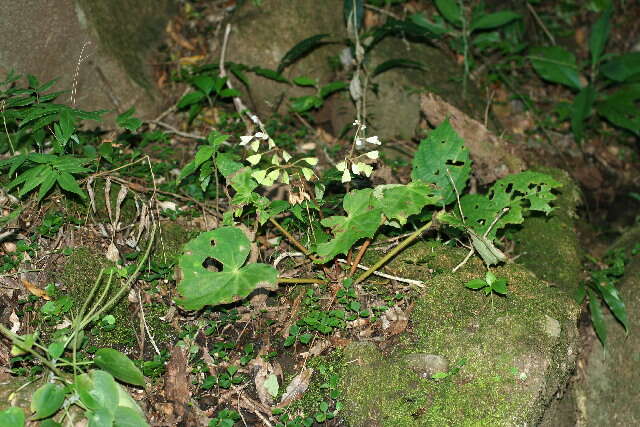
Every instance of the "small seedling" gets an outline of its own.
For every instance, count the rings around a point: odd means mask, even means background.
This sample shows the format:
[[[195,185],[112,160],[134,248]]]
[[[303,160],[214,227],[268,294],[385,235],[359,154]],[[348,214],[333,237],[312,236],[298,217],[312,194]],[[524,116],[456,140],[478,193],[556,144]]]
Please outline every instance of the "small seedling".
[[[501,295],[506,296],[507,292],[507,279],[501,278],[497,278],[491,271],[487,271],[484,279],[474,279],[466,283],[465,286],[468,288],[476,290],[483,290],[487,296],[492,293],[496,293]]]

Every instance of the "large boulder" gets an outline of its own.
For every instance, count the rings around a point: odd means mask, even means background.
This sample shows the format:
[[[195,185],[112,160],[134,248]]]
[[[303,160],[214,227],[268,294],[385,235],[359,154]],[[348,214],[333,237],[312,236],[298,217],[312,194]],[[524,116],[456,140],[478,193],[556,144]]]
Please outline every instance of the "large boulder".
[[[386,349],[380,349],[372,343],[353,343],[344,351],[345,369],[342,375],[346,418],[351,426],[401,426],[446,425],[503,426],[537,425],[554,396],[563,389],[574,368],[578,350],[577,322],[579,307],[563,292],[536,278],[530,271],[511,263],[491,270],[498,276],[508,279],[508,293],[507,297],[489,296],[468,289],[463,285],[469,280],[484,277],[485,269],[479,259],[473,259],[455,274],[450,271],[465,255],[465,251],[434,243],[421,243],[409,248],[390,264],[391,271],[401,276],[426,281],[426,287],[410,316],[410,332],[401,338],[399,345]],[[441,380],[432,379],[432,373],[448,369],[450,376]]]
[[[258,5],[251,1],[242,2],[232,17],[232,30],[230,34],[225,60],[253,67],[259,67],[275,70],[286,53],[304,39],[320,34],[329,34],[333,41],[346,35],[342,14],[343,0],[325,0],[321,4],[313,0],[264,0]],[[267,117],[275,112],[286,112],[288,107],[288,97],[310,95],[314,90],[285,84],[247,72],[249,83],[248,88],[236,80],[236,88],[244,91],[248,106],[262,116]],[[283,73],[289,79],[301,76],[318,78],[321,85],[328,83],[333,79],[332,67],[329,61],[329,57],[337,57],[343,45],[336,43],[328,43],[314,50],[285,69]]]
[[[76,80],[75,96],[70,93],[59,98],[60,102],[69,103],[86,110],[108,109],[123,112],[134,104],[142,116],[152,116],[158,108],[159,97],[153,81],[148,59],[149,52],[161,39],[165,24],[174,6],[175,0],[113,0],[106,2],[87,0],[23,0],[3,7],[0,23],[0,79],[12,70],[20,74],[31,74],[43,81],[59,78],[55,89],[71,91]]]

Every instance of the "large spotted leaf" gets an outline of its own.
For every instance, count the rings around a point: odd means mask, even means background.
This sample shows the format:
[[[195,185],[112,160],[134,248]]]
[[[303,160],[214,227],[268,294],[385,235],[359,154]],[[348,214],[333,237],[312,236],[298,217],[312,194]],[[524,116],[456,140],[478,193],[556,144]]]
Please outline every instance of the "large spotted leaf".
[[[369,237],[373,237],[376,231],[381,224],[382,216],[382,209],[378,207],[374,197],[372,188],[371,189],[355,190],[345,196],[343,202],[343,207],[348,216],[333,216],[323,219],[321,222],[323,226],[331,228],[334,238],[328,242],[317,245],[317,254],[323,257],[316,262],[324,263],[329,261],[339,254],[346,254],[356,241],[362,238]]]
[[[379,186],[374,189],[374,196],[378,205],[382,210],[386,218],[390,220],[396,220],[401,225],[405,225],[409,216],[420,213],[423,208],[428,205],[437,205],[441,200],[441,196],[434,186],[420,181],[414,181],[406,185],[396,184],[383,185]]]
[[[186,244],[182,255],[179,260],[179,267],[183,278],[178,285],[178,291],[182,297],[176,301],[183,308],[189,310],[197,310],[207,305],[213,306],[233,302],[246,297],[254,290],[261,287],[275,289],[277,281],[277,271],[270,265],[258,263],[244,265],[250,252],[250,242],[241,229],[233,227],[223,227],[212,231],[204,232]],[[223,265],[222,271],[211,271],[203,265],[208,258],[213,258]]]

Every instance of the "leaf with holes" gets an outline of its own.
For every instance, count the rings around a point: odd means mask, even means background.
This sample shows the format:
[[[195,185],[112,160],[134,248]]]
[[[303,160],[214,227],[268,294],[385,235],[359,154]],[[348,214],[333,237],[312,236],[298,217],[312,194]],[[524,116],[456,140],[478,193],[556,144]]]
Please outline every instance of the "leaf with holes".
[[[425,138],[421,142],[413,160],[412,179],[435,184],[438,190],[435,195],[441,198],[438,206],[443,206],[453,202],[456,198],[455,190],[451,183],[453,181],[458,192],[463,192],[471,171],[471,162],[468,151],[464,145],[464,141],[458,135],[451,126],[448,120],[445,120]]]
[[[497,181],[491,188],[486,196],[475,194],[463,196],[460,201],[466,224],[481,237],[487,233],[487,239],[491,241],[495,239],[497,231],[509,224],[521,224],[524,220],[523,213],[525,209],[542,212],[548,214],[553,210],[549,203],[556,198],[552,190],[561,186],[561,184],[546,174],[528,171],[508,176]],[[498,216],[500,217],[492,227],[492,224]],[[499,214],[505,210],[504,215]]]
[[[327,262],[339,254],[345,254],[359,239],[367,237],[372,237],[381,224],[382,214],[382,209],[378,207],[373,196],[373,189],[365,189],[363,190],[355,190],[349,193],[344,197],[343,206],[348,216],[333,216],[323,219],[321,222],[323,226],[331,228],[334,236],[329,242],[319,244],[317,247],[317,253],[323,258],[317,262],[323,263]]]
[[[433,186],[419,181],[415,181],[405,185],[398,185],[394,184],[386,185],[382,185],[375,188],[374,195],[377,201],[378,205],[389,220],[397,220],[402,225],[406,224],[407,220],[410,215],[418,214],[426,205],[436,205],[440,200]]]
[[[179,267],[183,277],[178,285],[178,291],[182,297],[176,301],[182,308],[189,310],[197,310],[207,305],[214,306],[221,304],[230,303],[244,298],[257,288],[276,289],[277,271],[270,265],[258,263],[244,265],[250,252],[250,242],[241,229],[233,227],[223,227],[214,230],[202,233],[196,238],[188,242],[185,246],[183,255],[179,258]],[[222,271],[211,271],[203,266],[208,258],[212,258],[222,264]]]

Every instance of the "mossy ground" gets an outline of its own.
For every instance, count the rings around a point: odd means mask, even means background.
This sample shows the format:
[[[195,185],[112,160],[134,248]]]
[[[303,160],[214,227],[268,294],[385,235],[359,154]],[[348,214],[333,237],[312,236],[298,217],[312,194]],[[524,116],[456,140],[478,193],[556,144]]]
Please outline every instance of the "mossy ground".
[[[491,270],[509,281],[507,297],[491,296],[465,288],[464,284],[469,280],[484,277],[485,269],[480,260],[473,257],[462,270],[454,274],[449,271],[465,256],[465,251],[447,247],[435,242],[414,244],[388,265],[396,275],[424,280],[427,288],[417,300],[411,316],[411,331],[402,337],[401,344],[388,354],[380,352],[374,345],[358,343],[346,348],[342,377],[347,421],[354,426],[371,424],[394,426],[440,425],[519,425],[538,421],[552,395],[566,381],[575,360],[577,306],[561,292],[538,279],[522,267],[511,264]],[[463,359],[467,361],[459,372],[444,380],[423,379],[407,367],[401,357],[408,353],[436,354],[446,358],[452,366]],[[550,322],[560,329],[548,326]]]
[[[550,215],[546,216],[539,214],[527,218],[520,229],[512,235],[519,255],[518,262],[537,274],[540,278],[548,281],[558,286],[571,295],[575,294],[581,279],[582,267],[582,253],[575,229],[576,209],[581,200],[580,190],[566,172],[552,168],[539,168],[535,170],[547,174],[563,184],[557,194],[557,199],[553,201],[554,209]]]
[[[79,310],[87,299],[98,277],[100,270],[113,266],[105,257],[94,248],[76,248],[67,260],[60,272],[55,275],[55,280],[64,285],[68,296],[72,299],[74,310]],[[98,347],[111,347],[127,353],[133,353],[138,347],[139,336],[144,332],[141,327],[139,303],[130,303],[125,295],[119,300],[107,314],[113,315],[116,320],[114,329],[105,330],[97,326],[90,329],[88,345]],[[162,224],[155,244],[157,249],[153,251],[153,255],[151,261],[166,265],[172,264],[178,255],[183,244],[188,240],[192,233],[180,226],[172,223]],[[158,345],[171,342],[174,331],[170,324],[161,319],[167,312],[169,305],[161,301],[143,303],[144,317],[149,331]],[[114,296],[119,288],[120,281],[115,278],[106,297],[105,301]],[[96,295],[100,294],[107,281],[105,277],[98,286]],[[89,305],[90,309],[95,303],[95,298]]]

